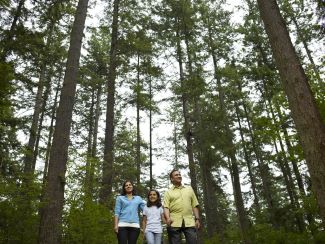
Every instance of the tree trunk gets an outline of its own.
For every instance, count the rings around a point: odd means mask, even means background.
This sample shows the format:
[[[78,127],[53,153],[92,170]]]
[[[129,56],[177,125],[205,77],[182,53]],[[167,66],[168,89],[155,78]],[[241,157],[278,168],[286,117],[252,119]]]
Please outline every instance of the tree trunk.
[[[312,182],[312,186],[315,193],[323,222],[325,224],[325,126],[322,120],[312,93],[306,76],[294,48],[284,21],[282,17],[278,6],[276,0],[258,0],[258,4],[263,22],[270,41],[275,60],[278,67],[283,86],[286,94],[288,98],[289,104],[306,159]]]
[[[260,147],[255,137],[253,125],[251,123],[250,119],[245,102],[243,100],[242,104],[247,122],[248,126],[248,129],[254,151],[258,165],[258,167],[262,182],[263,194],[268,206],[269,218],[274,228],[278,228],[279,224],[275,218],[275,214],[277,206],[275,205],[277,205],[272,195],[272,191],[273,185],[271,181],[271,176],[268,165],[266,164],[265,163],[263,159],[261,154]],[[239,87],[240,92],[241,91],[241,87]]]
[[[213,60],[214,60],[215,78],[217,81],[219,93],[219,97],[220,109],[223,116],[223,120],[226,136],[227,145],[226,146],[230,149],[225,152],[228,156],[230,160],[231,164],[229,169],[233,179],[233,189],[235,204],[238,216],[242,237],[245,243],[252,243],[249,234],[249,230],[250,226],[246,211],[245,212],[244,202],[242,196],[240,180],[239,171],[237,160],[235,154],[236,154],[235,150],[235,146],[233,142],[233,137],[232,133],[230,129],[228,116],[226,110],[223,87],[222,88],[220,79],[217,76],[217,65],[215,56],[212,50]]]
[[[52,138],[54,130],[54,123],[56,119],[57,105],[58,101],[59,91],[61,90],[60,83],[60,79],[59,79],[54,99],[53,105],[51,111],[51,122],[50,122],[48,138],[46,149],[44,164],[43,177],[43,189],[46,181],[47,182],[46,178],[47,178],[48,167],[50,154],[51,149],[52,145]]]
[[[173,122],[173,135],[174,151],[175,154],[174,161],[175,168],[178,168],[179,159],[178,161],[179,156],[178,143],[177,128],[178,130],[177,124],[178,126],[177,120],[176,109],[177,111],[176,105],[174,109]]]
[[[244,138],[243,129],[242,129],[240,116],[238,103],[236,101],[235,104],[237,120],[239,126],[239,130],[242,144],[244,153],[245,160],[247,165],[252,190],[254,198],[254,203],[257,212],[260,212],[261,207],[260,209],[259,199],[257,191],[256,180],[254,173],[253,175],[252,164],[252,160],[250,156],[246,147],[246,143]]]
[[[41,110],[42,112],[40,116],[38,128],[37,135],[35,143],[35,147],[33,157],[32,166],[32,170],[34,173],[39,150],[39,143],[41,139],[41,135],[43,127],[44,118],[46,114],[46,108],[51,91],[52,87],[52,84],[51,77],[47,77],[46,88],[46,89],[43,96],[42,108]]]
[[[181,44],[179,20],[176,18],[177,29],[176,33],[177,45],[177,58],[179,66],[180,79],[181,85],[182,95],[181,93],[182,99],[182,103],[184,122],[184,128],[186,143],[186,148],[188,157],[190,174],[191,184],[192,188],[197,196],[197,187],[194,157],[193,153],[193,149],[192,134],[190,125],[189,121],[188,100],[188,96],[186,91],[185,90],[185,86],[184,82],[185,82],[183,66],[183,58]]]
[[[91,200],[92,198],[91,180],[90,180],[92,173],[93,157],[92,159],[93,152],[92,154],[93,143],[92,141],[94,132],[94,128],[95,100],[95,89],[96,88],[92,87],[91,102],[90,109],[89,107],[88,123],[88,127],[87,146],[86,167],[84,185],[86,200]]]
[[[52,83],[51,76],[53,73],[53,67],[50,67],[49,70],[46,68],[48,66],[48,62],[46,60],[43,60],[44,72],[44,80],[42,83],[44,82],[43,87],[45,84],[45,90],[43,96],[42,94],[41,103],[42,101],[41,109],[41,113],[39,118],[36,139],[33,151],[33,158],[31,164],[31,172],[34,173],[37,159],[39,150],[39,142],[41,138],[41,134],[43,126],[44,117],[46,112],[46,107],[50,93],[51,93]],[[55,24],[55,20],[51,20],[49,26],[48,24],[49,34],[47,39],[46,50],[48,50],[51,48],[51,44],[53,40],[53,32]],[[44,55],[43,54],[43,59],[44,59]]]
[[[150,175],[150,179],[149,183],[150,189],[153,189],[153,178],[152,169],[153,165],[152,156],[152,100],[153,96],[152,91],[152,82],[150,77],[149,80],[149,97],[150,101],[149,114],[149,159]]]
[[[137,113],[136,120],[137,137],[136,148],[136,167],[137,171],[136,175],[137,185],[139,186],[141,182],[140,183],[141,169],[141,144],[140,125],[140,66],[139,68],[140,62],[140,56],[138,53],[137,58],[137,75],[136,94],[136,115]]]
[[[46,186],[44,200],[45,200],[43,208],[41,212],[39,243],[54,244],[61,243],[62,226],[62,214],[64,202],[64,191],[66,166],[68,158],[68,150],[73,108],[78,74],[79,63],[83,33],[87,12],[88,0],[79,0],[74,22],[73,24],[65,74],[63,86],[61,93],[60,103],[58,108],[56,124],[53,139],[53,144],[51,148],[49,164],[48,178],[48,182]]]
[[[44,62],[41,68],[41,70],[40,75],[37,92],[35,100],[34,110],[33,114],[31,127],[29,133],[29,138],[28,143],[26,147],[26,149],[24,161],[24,173],[27,174],[32,174],[35,172],[32,169],[34,154],[36,137],[37,135],[37,131],[39,123],[39,119],[41,111],[43,100],[43,94],[45,78],[46,66]]]
[[[115,94],[116,66],[117,68],[117,55],[118,33],[118,28],[119,6],[120,0],[114,0],[113,7],[112,36],[111,34],[110,60],[109,69],[108,73],[107,82],[107,97],[106,120],[105,136],[104,149],[104,157],[102,179],[102,184],[99,197],[101,204],[106,204],[109,196],[112,192],[113,165],[114,157],[114,134]]]
[[[214,177],[211,173],[212,168],[210,154],[209,150],[201,153],[204,157],[204,159],[201,155],[201,167],[202,181],[203,199],[204,203],[205,215],[207,230],[208,237],[210,238],[217,234],[221,243],[225,242],[224,241],[224,236],[225,232],[223,220],[224,220],[220,209],[219,199],[217,198],[217,194],[216,183],[213,179]]]
[[[225,152],[231,160],[231,165],[230,169],[233,180],[233,187],[235,203],[236,208],[238,216],[242,237],[245,243],[252,243],[249,234],[249,230],[250,226],[246,211],[245,212],[244,202],[242,196],[240,180],[239,171],[236,156],[235,146],[233,142],[233,135],[230,128],[229,123],[228,115],[226,111],[225,101],[224,96],[224,92],[222,87],[221,82],[218,76],[218,71],[216,54],[212,44],[212,33],[209,27],[209,42],[210,52],[213,60],[214,70],[214,77],[217,82],[218,89],[219,95],[219,100],[220,108],[223,118],[223,124],[225,131],[226,135],[227,147],[231,148]]]
[[[92,143],[91,156],[92,160],[90,166],[89,183],[89,187],[88,185],[89,192],[93,192],[94,184],[95,165],[95,161],[97,164],[98,160],[97,152],[98,136],[98,130],[100,113],[101,109],[100,105],[101,103],[101,99],[102,89],[101,85],[98,85],[96,96],[95,112],[94,117],[94,125],[92,137]]]
[[[276,110],[279,118],[280,119],[281,129],[284,135],[285,142],[289,156],[292,166],[295,176],[299,190],[299,191],[302,196],[306,196],[305,190],[303,185],[303,181],[298,167],[298,163],[295,157],[292,145],[291,144],[289,137],[289,135],[286,128],[286,123],[283,118],[283,116],[278,103],[276,101],[275,106]]]
[[[296,28],[297,34],[303,45],[306,52],[308,58],[311,64],[314,71],[316,77],[318,81],[322,88],[322,82],[324,85],[324,81],[321,79],[319,70],[318,69],[316,65],[312,56],[312,52],[310,50],[308,46],[308,44],[301,31],[299,25],[295,16],[294,16],[294,12],[292,12],[293,14],[290,16]]]
[[[101,101],[102,89],[101,85],[98,85],[96,98],[96,102],[94,124],[94,130],[92,142],[93,142],[92,149],[92,157],[95,158],[97,157],[97,150],[98,136],[98,132],[99,120],[101,112],[101,106],[100,108]]]
[[[267,84],[263,79],[263,86],[264,90],[261,88],[260,92],[264,98],[265,108],[268,114],[268,118],[272,121],[275,126],[275,134],[272,138],[277,157],[277,161],[283,175],[286,188],[289,197],[292,210],[295,214],[296,220],[297,225],[300,232],[303,232],[305,228],[304,225],[304,221],[302,215],[297,212],[300,207],[298,197],[296,193],[290,168],[288,162],[285,149],[283,144],[281,135],[279,131],[281,129],[277,127],[278,122],[275,115],[271,99],[271,96]],[[278,148],[277,143],[278,141],[281,149],[281,153]]]
[[[306,195],[306,194],[303,183],[302,177],[299,170],[297,161],[294,154],[294,150],[291,144],[288,133],[286,127],[286,123],[283,118],[282,113],[279,106],[276,101],[275,106],[281,125],[281,129],[284,135],[284,137],[287,149],[289,154],[289,158],[291,162],[293,170],[298,187],[300,195],[300,196],[304,202]],[[313,225],[314,223],[314,218],[308,209],[305,209],[308,223],[309,223],[309,227]],[[312,233],[314,231],[311,227],[310,229]]]

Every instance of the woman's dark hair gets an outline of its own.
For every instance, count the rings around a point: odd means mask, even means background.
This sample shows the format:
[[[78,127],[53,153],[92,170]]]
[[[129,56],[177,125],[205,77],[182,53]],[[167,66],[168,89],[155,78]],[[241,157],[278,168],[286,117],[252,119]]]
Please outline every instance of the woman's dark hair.
[[[133,183],[131,180],[128,180],[124,181],[124,182],[122,186],[121,195],[126,195],[126,192],[125,187],[126,183],[129,183],[127,182],[131,183],[132,187],[133,185],[132,195],[136,195],[136,191]]]
[[[147,196],[147,207],[156,206],[158,207],[156,208],[158,208],[162,206],[160,193],[156,190],[151,189],[148,193]],[[149,198],[150,194],[152,191],[156,192],[157,196],[157,200],[156,201],[152,203],[153,202],[150,202]]]

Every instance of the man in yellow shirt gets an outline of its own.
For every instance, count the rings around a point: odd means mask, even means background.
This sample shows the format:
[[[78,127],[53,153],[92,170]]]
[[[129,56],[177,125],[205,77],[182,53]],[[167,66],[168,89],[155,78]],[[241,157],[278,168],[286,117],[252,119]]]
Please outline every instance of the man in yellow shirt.
[[[191,186],[182,186],[182,178],[179,170],[173,169],[170,174],[170,179],[173,185],[170,189],[165,192],[164,197],[164,213],[166,218],[169,243],[172,244],[177,244],[181,243],[181,233],[184,233],[187,244],[197,244],[197,235],[196,230],[200,228],[199,209],[198,210],[199,203]]]

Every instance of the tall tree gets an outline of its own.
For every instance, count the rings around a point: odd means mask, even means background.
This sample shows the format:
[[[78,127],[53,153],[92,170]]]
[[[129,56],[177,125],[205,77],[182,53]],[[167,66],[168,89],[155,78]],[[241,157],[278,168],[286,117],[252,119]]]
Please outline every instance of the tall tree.
[[[69,137],[71,128],[72,114],[76,89],[78,74],[79,63],[83,33],[87,12],[88,4],[88,0],[79,0],[71,33],[70,45],[69,49],[65,75],[57,114],[57,118],[50,155],[48,177],[48,181],[46,187],[44,199],[44,205],[41,214],[39,239],[39,243],[61,243],[62,226],[62,214],[64,202],[64,194],[65,178],[68,156]]]
[[[112,22],[111,43],[109,57],[109,68],[107,78],[107,96],[106,119],[105,137],[104,148],[104,159],[102,175],[102,186],[100,192],[100,202],[105,205],[112,191],[113,166],[114,156],[114,118],[115,110],[114,112],[115,104],[115,82],[116,78],[117,58],[118,45],[119,13],[119,8],[120,0],[114,0],[113,5],[113,18]]]
[[[277,4],[276,0],[258,0],[258,4],[260,11],[261,17],[264,23],[265,29],[268,35],[276,63],[280,73],[282,83],[287,96],[292,114],[304,152],[311,177],[313,189],[316,195],[318,204],[323,221],[325,224],[325,127],[324,122],[321,117],[304,71],[291,41],[288,31]]]

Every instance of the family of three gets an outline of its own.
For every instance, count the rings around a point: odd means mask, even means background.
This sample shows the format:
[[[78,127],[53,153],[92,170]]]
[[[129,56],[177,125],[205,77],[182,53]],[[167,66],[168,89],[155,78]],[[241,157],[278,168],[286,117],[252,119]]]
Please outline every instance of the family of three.
[[[121,195],[117,197],[115,207],[114,229],[116,233],[119,244],[136,244],[140,231],[140,224],[138,212],[140,209],[143,213],[142,227],[148,244],[161,244],[163,232],[161,222],[167,223],[168,240],[170,244],[177,244],[181,243],[181,235],[183,232],[187,243],[192,244],[197,243],[197,235],[196,231],[200,228],[200,221],[199,216],[198,201],[193,190],[190,186],[186,186],[182,185],[182,178],[179,170],[173,169],[170,174],[170,179],[173,185],[170,189],[165,192],[162,206],[160,193],[155,190],[150,190],[148,194],[146,205],[140,196],[136,195],[134,187],[131,181],[124,182]]]

